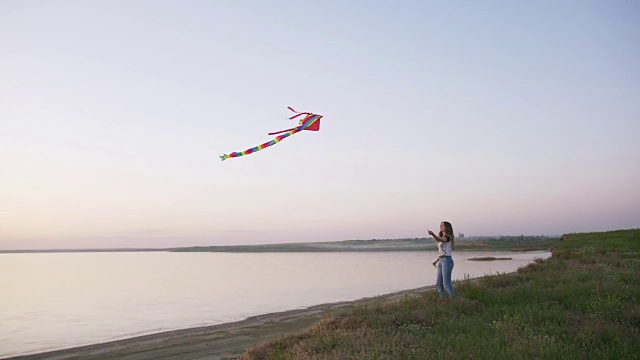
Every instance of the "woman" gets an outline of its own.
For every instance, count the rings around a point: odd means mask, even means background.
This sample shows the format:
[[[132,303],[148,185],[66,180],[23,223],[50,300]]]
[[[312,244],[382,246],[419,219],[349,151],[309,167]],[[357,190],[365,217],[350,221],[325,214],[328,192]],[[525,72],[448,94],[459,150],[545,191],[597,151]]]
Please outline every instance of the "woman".
[[[444,298],[445,293],[445,289],[451,299],[455,299],[455,292],[452,285],[451,275],[454,264],[452,257],[452,251],[454,248],[454,235],[452,226],[448,221],[443,221],[440,225],[440,230],[437,236],[433,231],[428,230],[428,232],[437,242],[439,257],[432,263],[435,267],[437,263],[437,279],[436,286],[440,294],[440,298]]]

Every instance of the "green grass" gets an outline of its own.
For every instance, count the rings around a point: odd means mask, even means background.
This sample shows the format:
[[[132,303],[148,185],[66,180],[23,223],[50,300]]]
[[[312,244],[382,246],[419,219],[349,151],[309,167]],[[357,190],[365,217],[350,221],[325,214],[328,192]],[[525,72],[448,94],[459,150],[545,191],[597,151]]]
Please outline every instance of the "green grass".
[[[349,310],[325,319],[303,332],[254,347],[243,354],[243,359],[473,359],[640,359],[640,230],[624,230],[612,232],[564,235],[552,250],[553,256],[546,260],[539,259],[511,274],[497,274],[474,280],[467,279],[453,283],[459,297],[454,302],[439,300],[436,292],[409,295],[397,302],[354,306]]]

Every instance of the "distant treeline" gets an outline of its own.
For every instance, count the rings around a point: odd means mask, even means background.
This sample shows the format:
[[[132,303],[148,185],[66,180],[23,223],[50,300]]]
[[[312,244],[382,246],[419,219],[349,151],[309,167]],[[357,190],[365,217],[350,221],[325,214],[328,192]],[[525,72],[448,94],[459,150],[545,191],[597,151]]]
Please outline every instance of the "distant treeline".
[[[209,246],[189,247],[169,249],[169,251],[180,252],[334,252],[357,251],[402,251],[435,250],[435,241],[431,238],[404,238],[400,239],[349,240],[333,242],[295,243],[255,245],[220,246]],[[497,237],[467,237],[456,239],[456,250],[501,251],[520,251],[549,250],[560,239],[556,237],[533,236],[501,236]]]

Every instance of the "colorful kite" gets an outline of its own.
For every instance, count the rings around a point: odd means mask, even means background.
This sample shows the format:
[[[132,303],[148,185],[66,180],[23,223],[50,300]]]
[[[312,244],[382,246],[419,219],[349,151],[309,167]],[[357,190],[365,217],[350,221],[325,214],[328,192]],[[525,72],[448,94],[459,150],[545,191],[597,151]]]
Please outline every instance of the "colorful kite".
[[[296,112],[293,108],[289,107],[287,108],[297,114],[289,118],[291,120],[303,115],[306,115],[303,119],[299,121],[299,126],[289,129],[276,132],[268,133],[268,135],[274,135],[283,133],[270,141],[241,152],[234,152],[230,154],[225,154],[220,157],[222,161],[226,160],[228,158],[233,158],[251,154],[258,151],[275,144],[290,136],[303,130],[318,131],[320,127],[320,119],[324,116],[311,113],[303,112]]]

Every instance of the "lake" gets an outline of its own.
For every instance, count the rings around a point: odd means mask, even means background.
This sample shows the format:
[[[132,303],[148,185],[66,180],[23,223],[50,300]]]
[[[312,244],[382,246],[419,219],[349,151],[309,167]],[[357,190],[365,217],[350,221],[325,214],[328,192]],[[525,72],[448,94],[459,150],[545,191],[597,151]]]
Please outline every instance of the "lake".
[[[231,322],[256,315],[302,308],[325,303],[354,300],[435,284],[435,268],[430,264],[437,256],[435,251],[397,251],[391,252],[274,253],[140,252],[52,253],[0,254],[0,358],[103,342],[166,331]],[[453,279],[514,271],[537,258],[548,258],[551,254],[547,251],[522,253],[504,252],[454,252]],[[469,258],[482,256],[509,257],[513,260],[489,261],[470,261]]]

